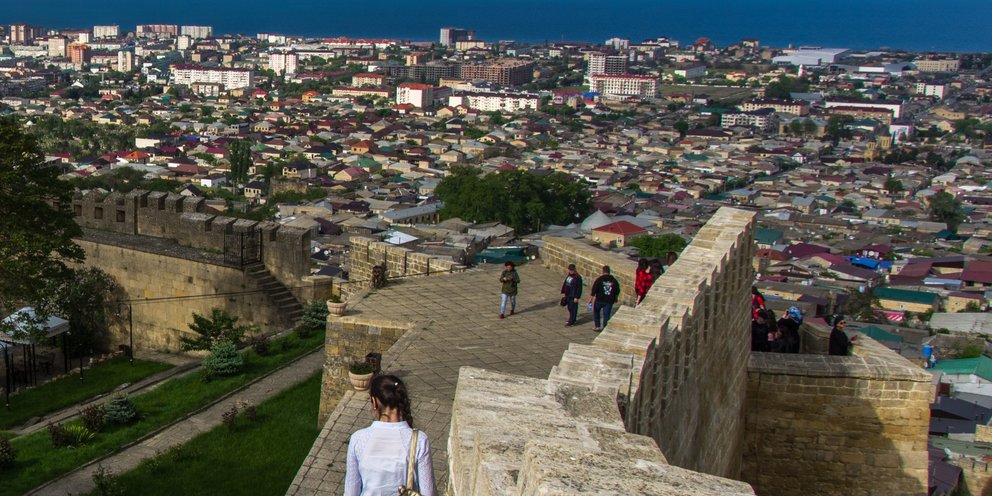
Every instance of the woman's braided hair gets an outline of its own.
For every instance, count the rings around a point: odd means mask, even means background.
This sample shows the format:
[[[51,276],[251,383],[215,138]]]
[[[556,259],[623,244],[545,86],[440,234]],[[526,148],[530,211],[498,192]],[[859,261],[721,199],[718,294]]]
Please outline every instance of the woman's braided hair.
[[[389,408],[395,408],[398,412],[402,420],[406,421],[411,428],[413,427],[413,418],[411,408],[411,401],[405,384],[397,377],[393,375],[378,375],[372,381],[370,387],[370,395],[377,399],[384,409]]]

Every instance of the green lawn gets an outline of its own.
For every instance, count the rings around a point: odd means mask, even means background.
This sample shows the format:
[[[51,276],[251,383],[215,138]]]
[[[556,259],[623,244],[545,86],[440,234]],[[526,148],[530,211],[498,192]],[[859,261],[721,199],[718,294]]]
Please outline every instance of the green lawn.
[[[130,365],[126,357],[119,357],[96,365],[84,372],[84,380],[80,382],[78,371],[67,377],[25,391],[10,398],[10,409],[4,409],[0,404],[0,430],[18,427],[32,418],[45,415],[111,391],[121,384],[132,383],[172,367],[171,365],[152,361],[135,360],[134,365]]]
[[[256,422],[249,422],[243,415],[239,416],[236,430],[232,432],[227,426],[222,425],[194,439],[188,443],[144,463],[135,469],[120,476],[117,480],[122,494],[140,494],[144,496],[169,496],[177,494],[222,496],[227,495],[280,495],[285,493],[320,431],[317,420],[321,381],[320,372],[305,381],[258,406]]]
[[[186,414],[207,405],[230,391],[270,372],[289,361],[312,351],[323,343],[325,333],[321,332],[302,340],[294,334],[272,341],[268,354],[260,356],[249,350],[245,355],[246,363],[244,372],[238,376],[222,378],[205,383],[203,371],[173,379],[146,393],[135,396],[133,400],[142,418],[134,424],[106,430],[88,444],[70,449],[53,449],[46,430],[11,440],[18,453],[15,466],[0,471],[0,494],[21,494],[50,480],[65,474],[91,460],[117,451],[124,445],[174,421]]]

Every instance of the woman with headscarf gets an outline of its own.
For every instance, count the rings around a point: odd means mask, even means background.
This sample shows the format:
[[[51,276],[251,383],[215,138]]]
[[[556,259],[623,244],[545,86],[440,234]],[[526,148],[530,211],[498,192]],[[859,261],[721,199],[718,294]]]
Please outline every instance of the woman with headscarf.
[[[781,335],[781,345],[780,352],[789,353],[799,353],[800,349],[800,337],[799,330],[803,320],[802,312],[797,306],[793,306],[788,309],[786,313],[777,323],[777,327]]]
[[[856,340],[856,336],[850,339],[844,331],[846,326],[846,322],[843,316],[839,315],[834,318],[833,327],[829,339],[829,355],[838,356],[846,356],[850,355],[852,342]]]

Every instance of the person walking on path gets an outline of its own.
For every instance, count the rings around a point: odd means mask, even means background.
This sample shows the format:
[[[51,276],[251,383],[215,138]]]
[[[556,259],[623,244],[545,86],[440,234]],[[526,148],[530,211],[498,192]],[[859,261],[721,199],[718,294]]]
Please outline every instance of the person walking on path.
[[[407,484],[408,462],[414,458],[414,485],[422,496],[435,496],[435,486],[429,440],[425,433],[414,430],[410,399],[405,384],[394,375],[380,375],[373,379],[370,386],[370,398],[373,421],[372,426],[356,431],[350,438],[347,456],[344,496],[396,496],[399,487]],[[415,439],[416,447],[411,446]],[[415,449],[415,456],[410,456]]]
[[[635,285],[636,303],[639,304],[643,300],[654,281],[652,276],[648,259],[644,258],[640,258],[638,262],[638,266],[635,272]]]
[[[606,326],[611,315],[613,306],[619,297],[620,289],[620,283],[615,277],[611,275],[611,270],[609,266],[602,266],[602,274],[593,282],[589,303],[593,305],[594,330],[598,332],[602,330]],[[602,313],[602,327],[600,324],[601,318]]]
[[[856,340],[856,336],[850,339],[844,331],[846,326],[846,322],[843,316],[838,315],[834,319],[833,327],[829,339],[829,355],[838,356],[849,356],[852,343]]]
[[[566,327],[575,325],[577,317],[578,303],[582,295],[583,287],[582,277],[577,273],[575,264],[569,264],[567,274],[563,282],[561,290],[562,297],[569,314],[568,320],[566,322]]]
[[[510,308],[509,315],[515,315],[516,297],[518,293],[518,286],[520,282],[520,278],[512,261],[508,261],[504,264],[505,270],[501,273],[500,280],[502,285],[501,292],[501,301],[499,319],[505,319],[507,303],[510,302]]]

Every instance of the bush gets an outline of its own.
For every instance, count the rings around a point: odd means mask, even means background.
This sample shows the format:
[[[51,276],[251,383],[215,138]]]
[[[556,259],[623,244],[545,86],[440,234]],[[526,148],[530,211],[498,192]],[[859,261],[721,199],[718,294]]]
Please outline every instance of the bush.
[[[110,401],[105,404],[103,408],[104,412],[104,419],[106,423],[121,425],[127,424],[133,421],[138,417],[138,413],[133,403],[126,394],[117,394]]]
[[[350,365],[349,369],[352,374],[361,375],[372,373],[373,369],[372,365],[366,362],[355,362]]]
[[[65,428],[62,424],[53,424],[49,423],[47,426],[47,431],[51,440],[53,447],[58,448],[64,447],[69,445],[68,438]]]
[[[241,371],[244,363],[243,357],[238,353],[235,344],[229,341],[224,341],[217,344],[211,349],[210,353],[203,361],[203,365],[207,372],[207,377],[225,376],[236,375]]]
[[[300,337],[305,338],[322,329],[326,326],[328,311],[326,302],[319,300],[315,300],[305,304],[301,324],[297,327],[297,332]]]
[[[101,465],[99,465],[93,474],[92,479],[95,486],[95,490],[92,494],[103,496],[113,496],[122,495],[123,491],[120,485],[118,476],[113,473],[113,471]]]
[[[94,438],[95,434],[84,426],[77,424],[68,425],[58,424],[48,424],[47,429],[53,446],[57,448],[77,446],[86,443]]]
[[[11,444],[9,440],[3,437],[0,437],[0,468],[12,466],[16,460],[17,452],[15,448]]]
[[[79,412],[83,426],[90,430],[90,431],[97,432],[101,431],[105,423],[105,418],[104,407],[101,405],[90,405]]]
[[[258,335],[251,336],[248,341],[253,350],[259,355],[264,355],[268,353],[269,349],[269,343],[270,339],[268,335],[264,334],[256,334]]]
[[[237,407],[232,405],[230,409],[222,413],[222,422],[227,426],[229,430],[233,432],[236,428],[236,423],[238,411]]]

